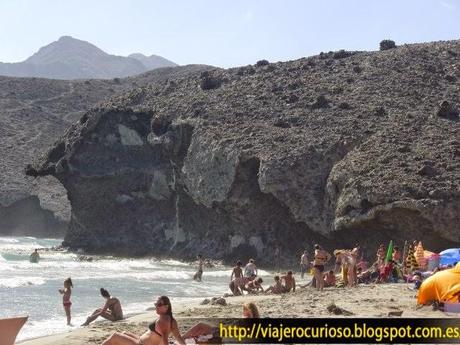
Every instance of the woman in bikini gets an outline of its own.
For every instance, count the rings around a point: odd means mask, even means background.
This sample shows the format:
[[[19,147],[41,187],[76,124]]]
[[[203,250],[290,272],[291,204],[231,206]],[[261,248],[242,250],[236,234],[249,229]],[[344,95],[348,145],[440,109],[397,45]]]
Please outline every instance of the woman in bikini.
[[[318,291],[322,291],[324,287],[324,283],[323,274],[325,268],[325,264],[330,260],[331,256],[329,253],[324,250],[317,243],[314,247],[315,251],[313,264],[314,272],[314,276],[316,280],[316,287]]]
[[[185,342],[181,336],[178,327],[177,322],[173,317],[171,304],[169,298],[165,296],[160,296],[155,304],[156,312],[160,317],[149,326],[149,330],[144,333],[143,335],[139,336],[129,332],[117,333],[112,334],[102,345],[153,345],[168,344],[168,338],[171,333],[180,345],[185,345]]]
[[[66,314],[67,320],[67,325],[71,327],[71,308],[72,302],[70,301],[71,295],[71,289],[73,288],[73,284],[71,278],[67,278],[64,282],[64,288],[62,289],[58,289],[59,293],[63,295],[63,306]]]

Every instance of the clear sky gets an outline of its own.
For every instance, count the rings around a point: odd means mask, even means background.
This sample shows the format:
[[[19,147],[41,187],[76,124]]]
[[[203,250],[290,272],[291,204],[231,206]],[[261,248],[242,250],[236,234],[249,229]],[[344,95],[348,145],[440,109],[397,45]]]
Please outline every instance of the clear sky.
[[[387,38],[395,40],[397,44],[443,40],[460,39],[460,0],[226,0],[0,0],[0,61],[5,62],[23,61],[43,46],[65,35],[91,42],[110,54],[125,55],[136,52],[160,55],[180,64],[200,63],[223,67],[252,64],[261,59],[266,59],[272,62],[291,60],[325,51],[344,49],[351,50],[377,50],[380,41]]]

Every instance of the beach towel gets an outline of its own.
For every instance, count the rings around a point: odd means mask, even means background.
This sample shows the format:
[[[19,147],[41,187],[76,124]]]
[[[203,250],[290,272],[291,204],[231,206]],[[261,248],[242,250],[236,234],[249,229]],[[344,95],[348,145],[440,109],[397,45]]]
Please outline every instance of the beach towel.
[[[0,345],[13,345],[18,334],[20,330],[27,320],[28,316],[23,317],[18,317],[14,318],[0,319]]]
[[[425,280],[420,287],[417,300],[418,304],[427,304],[435,301],[440,302],[458,302],[458,295],[460,292],[460,262],[453,268],[438,272]]]

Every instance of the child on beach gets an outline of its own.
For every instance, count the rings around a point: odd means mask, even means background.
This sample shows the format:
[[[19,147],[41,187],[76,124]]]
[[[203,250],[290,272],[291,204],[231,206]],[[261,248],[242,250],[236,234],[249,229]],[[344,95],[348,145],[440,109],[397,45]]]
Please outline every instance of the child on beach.
[[[264,290],[261,284],[263,283],[263,279],[259,277],[259,278],[253,280],[248,282],[245,287],[245,290],[249,292],[247,293],[257,293],[260,289],[263,293],[264,291]]]
[[[278,275],[274,277],[275,284],[269,287],[265,292],[266,293],[280,294],[285,292],[284,286],[283,286],[280,278]]]
[[[69,276],[64,282],[64,287],[63,289],[59,289],[60,294],[64,295],[63,296],[63,304],[67,319],[67,325],[71,327],[71,313],[70,308],[72,304],[70,300],[71,294],[71,288],[73,288],[73,284],[71,279]]]

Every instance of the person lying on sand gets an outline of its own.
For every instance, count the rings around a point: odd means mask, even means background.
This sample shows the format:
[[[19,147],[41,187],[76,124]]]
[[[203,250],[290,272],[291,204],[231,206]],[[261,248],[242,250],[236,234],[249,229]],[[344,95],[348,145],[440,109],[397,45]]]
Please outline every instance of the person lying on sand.
[[[103,307],[95,310],[92,315],[88,317],[86,321],[81,326],[88,326],[91,322],[95,320],[100,316],[108,320],[113,321],[123,320],[123,314],[121,304],[118,298],[111,296],[107,290],[101,287],[100,291],[101,295],[106,301]]]
[[[294,276],[292,271],[288,271],[287,274],[281,277],[281,280],[284,281],[284,291],[286,292],[295,291],[296,285]]]
[[[219,327],[210,325],[206,323],[200,322],[192,327],[183,335],[183,339],[194,339],[198,343],[202,342],[215,343],[215,341],[211,341],[211,339],[219,339],[220,337]],[[243,309],[242,318],[261,318],[257,307],[253,302],[243,304]]]
[[[283,285],[282,284],[281,279],[278,275],[274,277],[275,283],[275,284],[271,286],[267,289],[266,288],[265,293],[270,293],[270,292],[274,294],[280,294],[285,292],[285,289]]]
[[[168,338],[171,333],[180,345],[185,345],[185,341],[180,334],[177,322],[173,317],[172,312],[172,307],[169,298],[166,296],[160,296],[155,304],[156,312],[160,317],[149,326],[149,330],[140,336],[137,335],[130,332],[119,333],[119,332],[114,333],[101,344],[103,345],[153,345],[168,344]]]

